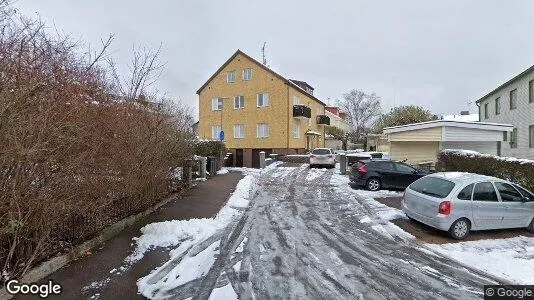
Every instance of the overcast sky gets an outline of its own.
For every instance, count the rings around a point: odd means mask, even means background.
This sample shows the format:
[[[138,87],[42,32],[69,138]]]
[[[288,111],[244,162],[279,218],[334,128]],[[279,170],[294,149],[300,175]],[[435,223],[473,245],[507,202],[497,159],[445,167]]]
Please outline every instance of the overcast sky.
[[[112,49],[120,64],[126,62],[134,44],[154,48],[162,44],[162,60],[167,65],[156,88],[193,106],[197,115],[198,99],[195,91],[238,49],[261,61],[261,46],[265,40],[268,65],[283,76],[306,81],[314,87],[316,96],[332,105],[345,92],[353,88],[376,93],[382,97],[383,109],[388,110],[394,105],[414,104],[423,106],[438,114],[452,114],[468,108],[468,101],[474,101],[469,110],[476,112],[475,101],[494,88],[534,64],[534,1],[356,1],[352,0],[340,1],[252,1],[248,0],[216,1],[197,0],[125,1],[19,0],[14,4],[24,15],[33,16],[39,15],[49,26],[96,46],[111,33],[117,35]]]

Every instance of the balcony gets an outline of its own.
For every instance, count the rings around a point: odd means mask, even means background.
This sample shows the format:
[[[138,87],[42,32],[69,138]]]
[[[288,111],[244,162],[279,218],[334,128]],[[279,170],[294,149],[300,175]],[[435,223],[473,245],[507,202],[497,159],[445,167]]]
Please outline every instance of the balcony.
[[[318,115],[317,118],[317,124],[320,125],[330,125],[330,120],[329,116],[325,115]]]
[[[309,106],[305,105],[294,105],[293,108],[293,117],[299,119],[307,119],[311,118],[311,109]]]

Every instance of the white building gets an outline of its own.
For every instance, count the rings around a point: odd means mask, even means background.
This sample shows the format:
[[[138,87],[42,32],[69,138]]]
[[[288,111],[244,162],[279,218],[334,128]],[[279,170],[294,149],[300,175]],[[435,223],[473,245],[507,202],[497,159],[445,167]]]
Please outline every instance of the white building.
[[[486,122],[512,124],[514,128],[510,134],[504,133],[502,141],[502,150],[501,155],[522,158],[534,159],[534,65],[523,72],[506,82],[476,101],[479,108],[480,121]]]
[[[512,125],[491,123],[454,121],[442,120],[432,121],[384,128],[383,133],[387,135],[390,145],[390,155],[393,160],[405,160],[409,163],[413,164],[426,163],[435,163],[437,159],[437,154],[444,149],[459,149],[476,151],[480,153],[496,155],[500,155],[502,142],[501,141],[503,134],[511,132],[513,127]]]

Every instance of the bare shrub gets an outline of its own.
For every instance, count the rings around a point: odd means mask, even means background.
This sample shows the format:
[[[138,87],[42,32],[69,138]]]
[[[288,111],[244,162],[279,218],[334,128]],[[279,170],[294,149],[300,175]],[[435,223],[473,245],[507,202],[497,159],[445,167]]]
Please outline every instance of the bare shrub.
[[[113,222],[150,207],[177,188],[172,182],[172,170],[184,165],[192,154],[191,116],[183,105],[169,105],[170,100],[155,96],[146,96],[146,87],[155,79],[154,72],[158,72],[157,52],[136,52],[133,57],[139,67],[132,71],[135,80],[118,88],[117,82],[120,78],[112,67],[104,61],[109,59],[105,51],[114,38],[103,41],[102,49],[91,55],[81,55],[80,47],[67,37],[52,37],[46,34],[43,23],[19,17],[5,1],[0,1],[0,264],[3,280],[20,276],[37,263],[90,237]],[[118,95],[118,90],[127,91]]]

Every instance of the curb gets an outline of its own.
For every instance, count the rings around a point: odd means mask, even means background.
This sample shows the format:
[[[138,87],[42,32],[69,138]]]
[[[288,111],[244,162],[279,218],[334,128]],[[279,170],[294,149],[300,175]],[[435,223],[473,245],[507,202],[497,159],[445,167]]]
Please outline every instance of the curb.
[[[110,226],[102,230],[98,236],[72,248],[68,253],[56,256],[44,262],[33,268],[20,279],[20,283],[34,283],[39,281],[50,275],[56,271],[67,265],[71,262],[80,258],[87,252],[93,249],[114,237],[127,227],[131,226],[142,218],[152,213],[173,200],[179,200],[184,192],[192,188],[187,186],[186,188],[167,197],[163,200],[153,206],[142,212],[125,218]],[[0,291],[0,299],[12,299],[14,296],[8,293],[5,286]]]

